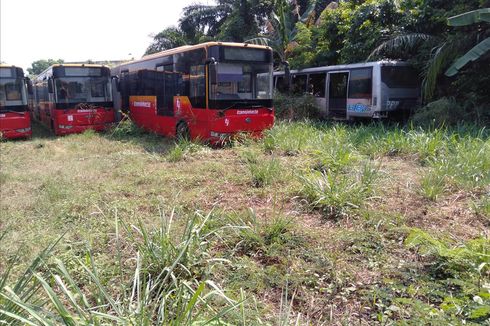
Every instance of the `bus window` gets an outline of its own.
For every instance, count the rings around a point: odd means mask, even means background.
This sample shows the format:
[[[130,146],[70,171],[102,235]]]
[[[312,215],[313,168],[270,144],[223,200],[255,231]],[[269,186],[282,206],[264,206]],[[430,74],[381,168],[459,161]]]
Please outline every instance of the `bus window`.
[[[320,74],[310,74],[309,77],[309,87],[308,91],[313,95],[316,97],[325,97],[325,82],[326,76],[325,72]]]
[[[286,84],[285,78],[283,76],[279,76],[278,78],[277,76],[276,87],[277,91],[282,92],[280,93],[285,93],[287,89]]]
[[[348,98],[362,98],[364,99],[372,97],[372,68],[364,68],[360,69],[354,69],[350,71],[349,92]]]
[[[4,84],[5,93],[5,97],[7,101],[18,101],[22,100],[22,94],[21,96],[22,89],[22,85],[20,81],[18,80],[13,80],[15,81],[8,82]]]
[[[205,65],[199,65],[197,66],[190,66],[190,95],[189,97],[192,103],[194,108],[206,108],[205,97],[206,88],[205,73]]]
[[[420,79],[415,69],[409,66],[381,66],[381,81],[385,84],[390,88],[418,88],[420,84]]]
[[[307,75],[294,75],[292,78],[292,86],[291,93],[294,94],[303,95],[306,91],[306,87]]]

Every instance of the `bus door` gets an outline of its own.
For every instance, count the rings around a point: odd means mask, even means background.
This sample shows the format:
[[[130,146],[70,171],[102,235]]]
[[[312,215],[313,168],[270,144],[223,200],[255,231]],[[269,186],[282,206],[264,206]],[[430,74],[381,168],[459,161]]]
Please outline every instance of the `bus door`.
[[[348,91],[349,71],[343,71],[341,72],[328,72],[328,93],[327,108],[328,116],[332,118],[345,119],[347,118],[347,95]]]

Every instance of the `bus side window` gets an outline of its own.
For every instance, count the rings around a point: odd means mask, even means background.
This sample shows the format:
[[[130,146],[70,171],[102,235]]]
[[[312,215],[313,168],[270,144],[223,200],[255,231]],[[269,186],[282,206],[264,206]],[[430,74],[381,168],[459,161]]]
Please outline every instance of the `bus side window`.
[[[310,93],[316,97],[325,97],[325,88],[326,74],[324,73],[320,73],[318,74],[310,74],[309,77],[309,87],[308,92]]]
[[[285,79],[283,76],[278,76],[276,82],[276,90],[280,92],[281,93],[285,93],[287,88],[286,86]]]
[[[372,68],[364,68],[360,69],[355,69],[351,70],[350,74],[349,91],[349,98],[366,99],[370,99],[372,96]]]
[[[306,89],[307,75],[294,75],[292,78],[292,87],[291,92],[292,94],[301,95],[305,95],[303,94],[307,91]]]

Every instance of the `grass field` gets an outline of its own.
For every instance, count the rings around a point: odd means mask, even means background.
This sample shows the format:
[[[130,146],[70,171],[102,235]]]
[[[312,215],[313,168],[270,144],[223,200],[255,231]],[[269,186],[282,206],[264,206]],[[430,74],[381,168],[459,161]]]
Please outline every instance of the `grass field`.
[[[426,324],[489,324],[490,312],[490,132],[469,126],[452,129],[423,130],[376,124],[369,125],[321,124],[309,122],[280,122],[260,141],[244,139],[220,150],[185,141],[177,142],[141,132],[127,122],[107,134],[86,133],[56,139],[36,125],[33,140],[0,142],[0,287],[0,317],[10,322],[41,324],[155,324],[309,325]]]

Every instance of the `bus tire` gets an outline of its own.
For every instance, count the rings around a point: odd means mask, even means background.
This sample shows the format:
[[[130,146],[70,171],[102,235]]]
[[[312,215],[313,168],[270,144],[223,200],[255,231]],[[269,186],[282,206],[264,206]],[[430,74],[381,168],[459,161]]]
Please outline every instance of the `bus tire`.
[[[182,121],[178,123],[176,127],[176,138],[179,140],[190,140],[190,131],[188,126],[186,122]]]

